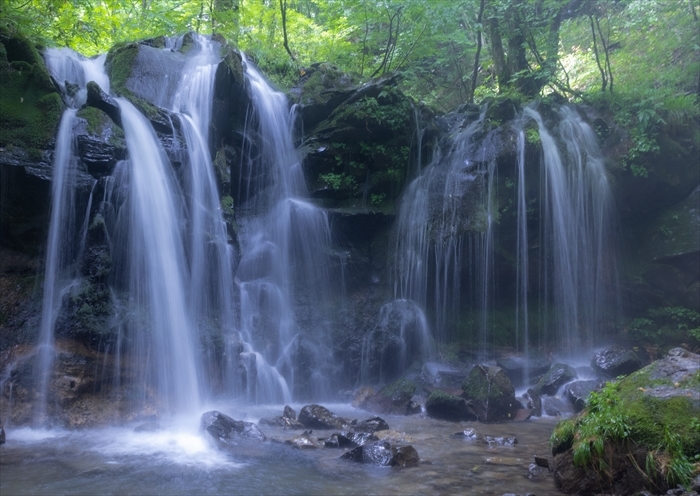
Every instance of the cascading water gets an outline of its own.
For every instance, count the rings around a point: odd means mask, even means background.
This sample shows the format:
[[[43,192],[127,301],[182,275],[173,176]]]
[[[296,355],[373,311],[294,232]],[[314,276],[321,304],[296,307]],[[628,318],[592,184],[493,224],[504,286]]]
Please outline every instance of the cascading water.
[[[133,312],[138,312],[146,328],[136,334],[138,340],[137,353],[145,358],[151,366],[149,372],[166,407],[179,412],[191,411],[199,405],[199,369],[196,356],[195,326],[188,308],[188,278],[183,234],[181,226],[182,212],[178,207],[176,195],[178,188],[169,162],[151,126],[142,114],[128,101],[120,98],[118,102],[129,154],[128,168],[121,181],[128,181],[128,195],[121,208],[126,210],[118,215],[129,227],[121,231],[127,234],[127,239],[118,241],[122,243],[121,255],[128,257],[128,285],[130,304]]]
[[[328,283],[327,266],[330,242],[330,230],[325,212],[307,201],[307,192],[300,160],[295,149],[291,132],[294,117],[283,94],[272,89],[254,67],[244,59],[245,73],[249,82],[254,109],[247,119],[251,128],[257,123],[257,155],[244,159],[242,183],[247,184],[244,203],[239,206],[241,258],[236,274],[241,296],[241,336],[243,340],[249,399],[260,402],[288,401],[292,396],[324,397],[330,393],[330,375],[326,367],[330,355],[326,344],[329,318],[327,312]]]
[[[189,266],[189,300],[191,314],[195,323],[202,329],[219,328],[223,334],[225,343],[229,350],[228,356],[234,355],[231,345],[237,342],[234,287],[233,276],[234,272],[233,251],[229,244],[225,223],[222,217],[218,188],[208,144],[215,73],[220,60],[217,54],[219,46],[206,36],[194,36],[195,54],[187,61],[172,107],[180,121],[182,134],[187,146],[187,160],[184,167],[184,190],[187,200],[189,227],[189,237],[187,247]],[[235,366],[229,362],[225,375],[227,384],[235,385]]]
[[[558,351],[571,354],[579,343],[598,337],[605,318],[602,312],[605,303],[611,301],[616,271],[612,230],[612,198],[594,133],[574,110],[564,106],[557,111],[557,126],[550,132],[537,111],[529,107],[514,125],[516,156],[515,181],[518,185],[515,199],[504,198],[509,189],[497,191],[496,157],[501,144],[496,131],[482,132],[485,109],[475,121],[454,133],[449,151],[442,154],[438,149],[432,163],[406,188],[398,218],[394,285],[396,297],[415,301],[428,312],[438,342],[445,342],[449,332],[457,323],[452,318],[467,308],[480,313],[479,318],[470,320],[480,329],[481,357],[485,357],[494,339],[492,314],[504,295],[496,295],[497,281],[495,247],[503,242],[497,231],[500,213],[497,209],[511,203],[517,207],[514,253],[516,270],[513,300],[515,304],[515,347],[527,355],[532,335],[528,297],[533,282],[539,283],[541,313],[556,315],[550,326],[556,326]],[[535,121],[539,129],[542,151],[542,165],[539,258],[540,279],[535,282],[530,274],[528,223],[537,220],[528,217],[535,191],[527,186],[527,173],[537,162],[527,160],[525,130],[528,121]],[[540,343],[547,334],[545,319],[540,319]],[[468,272],[469,288],[462,288],[465,268]],[[463,298],[463,289],[468,289],[469,299]]]
[[[478,224],[486,226],[486,219],[468,215],[474,209],[466,207],[478,201],[478,185],[483,179],[483,171],[476,170],[476,161],[480,151],[473,141],[474,134],[480,130],[485,112],[485,108],[478,119],[460,131],[451,150],[445,155],[438,149],[432,161],[406,189],[399,212],[395,256],[394,290],[395,298],[415,301],[422,309],[432,309],[433,332],[439,343],[446,343],[448,322],[455,314],[459,304],[460,280],[464,243],[464,233]]]
[[[614,289],[617,276],[614,236],[613,231],[613,200],[602,158],[594,132],[573,109],[564,106],[559,109],[558,137],[566,153],[562,156],[556,141],[547,129],[540,114],[530,107],[524,110],[524,117],[533,119],[537,124],[542,145],[542,202],[544,210],[541,214],[543,226],[541,236],[547,249],[543,289],[552,298],[543,298],[547,303],[551,300],[556,318],[553,323],[558,329],[559,346],[562,352],[573,356],[579,345],[601,336],[605,318],[603,310],[606,304],[616,301]],[[518,218],[526,223],[525,214]]]
[[[68,107],[62,116],[56,140],[53,163],[51,212],[45,265],[41,320],[39,336],[39,365],[37,389],[40,395],[35,420],[43,422],[47,412],[48,386],[54,358],[54,329],[64,292],[76,275],[76,263],[80,258],[84,233],[77,233],[77,225],[85,225],[78,216],[78,203],[76,199],[77,177],[77,162],[73,131],[77,110],[86,100],[86,86],[88,81],[96,81],[105,91],[109,91],[109,82],[104,70],[105,56],[87,59],[67,48],[59,49],[48,49],[45,54],[45,60],[50,73],[61,89],[63,97]]]

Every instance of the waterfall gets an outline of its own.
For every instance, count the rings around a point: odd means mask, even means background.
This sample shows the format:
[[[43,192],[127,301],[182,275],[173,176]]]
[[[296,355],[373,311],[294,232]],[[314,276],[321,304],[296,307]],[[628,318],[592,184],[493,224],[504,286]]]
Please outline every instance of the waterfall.
[[[54,361],[54,329],[64,292],[69,288],[76,273],[76,263],[80,258],[85,235],[76,228],[81,224],[84,232],[87,225],[87,212],[82,222],[78,215],[77,186],[77,161],[73,129],[78,108],[83,105],[87,97],[86,85],[88,81],[95,80],[105,91],[109,91],[109,82],[104,71],[104,56],[88,60],[67,48],[46,50],[45,59],[48,70],[61,89],[62,96],[68,107],[61,118],[54,151],[49,230],[47,242],[38,354],[39,362],[37,389],[39,396],[38,406],[34,416],[36,421],[43,422],[47,413],[48,389]],[[89,212],[91,196],[87,203]]]
[[[454,130],[447,145],[436,151],[432,161],[406,189],[399,209],[395,250],[394,298],[414,301],[426,312],[437,343],[446,343],[456,330],[479,341],[479,355],[484,359],[497,338],[494,313],[506,302],[514,301],[514,346],[528,357],[531,337],[531,296],[533,283],[540,289],[538,303],[543,315],[553,314],[554,319],[541,318],[539,324],[540,343],[549,342],[560,352],[570,354],[601,335],[606,319],[604,307],[616,301],[614,291],[616,276],[612,196],[594,132],[571,107],[557,108],[555,125],[546,125],[534,107],[526,108],[510,129],[500,128],[489,130],[484,126],[485,108],[475,120]],[[504,293],[512,290],[498,281],[500,258],[497,249],[511,233],[500,233],[501,209],[513,205],[517,211],[514,221],[514,282],[511,296]],[[496,158],[505,144],[502,136],[511,131],[515,150],[514,190],[497,186],[506,182],[498,178]],[[528,178],[540,163],[526,154],[526,124],[534,122],[539,130],[542,153],[540,191],[528,186]],[[539,279],[531,276],[531,249],[528,230],[528,222],[540,223],[540,236],[536,264],[540,273]],[[527,209],[539,199],[541,208]],[[557,335],[550,340],[550,329]]]
[[[245,72],[250,88],[253,108],[247,119],[249,128],[256,133],[256,145],[249,148],[259,152],[244,159],[242,184],[247,184],[246,195],[239,195],[243,200],[237,211],[243,214],[239,216],[241,257],[236,276],[240,288],[241,336],[247,358],[247,388],[250,400],[260,402],[288,401],[291,396],[324,397],[330,394],[330,374],[327,370],[330,353],[327,340],[329,323],[327,266],[330,252],[330,231],[326,212],[309,202],[301,164],[292,136],[294,109],[290,111],[286,96],[273,90],[251,63],[244,59]]]
[[[222,215],[218,188],[208,144],[215,73],[220,60],[218,56],[219,45],[206,37],[196,35],[194,39],[195,45],[194,53],[185,66],[181,80],[174,97],[172,108],[180,120],[181,128],[187,147],[187,159],[184,165],[184,191],[186,198],[189,226],[187,249],[189,265],[189,293],[188,300],[193,321],[202,329],[220,328],[230,357],[233,353],[231,346],[237,342],[234,285],[234,255],[232,247],[228,243],[228,236]],[[230,362],[225,375],[231,385],[236,385],[234,365]]]
[[[199,405],[199,384],[194,323],[188,308],[188,278],[181,220],[182,214],[177,204],[177,186],[171,166],[150,124],[142,114],[127,100],[118,98],[129,155],[129,166],[122,180],[128,181],[128,195],[124,205],[123,219],[128,223],[128,241],[127,245],[129,298],[133,310],[140,313],[146,327],[138,333],[137,354],[146,358],[151,365],[149,372],[165,405],[176,412],[191,411]]]
[[[460,290],[460,275],[466,231],[480,223],[480,230],[487,231],[485,220],[469,215],[472,209],[464,208],[474,202],[476,191],[485,174],[477,168],[478,148],[473,141],[474,134],[480,130],[485,112],[485,108],[478,119],[459,131],[450,150],[445,155],[439,148],[431,161],[417,178],[410,183],[402,197],[397,223],[397,232],[395,249],[394,298],[412,300],[424,309],[432,309],[433,333],[438,342],[445,343],[448,338],[448,322],[457,313]]]
[[[602,157],[593,131],[572,108],[564,107],[559,108],[558,138],[565,153],[561,153],[557,142],[545,125],[541,115],[529,106],[524,112],[524,116],[536,121],[542,146],[542,238],[548,251],[544,277],[545,302],[553,305],[555,319],[550,325],[556,325],[560,351],[573,356],[581,344],[590,343],[602,335],[605,317],[602,308],[615,299],[614,287],[617,275],[613,223],[613,200]]]

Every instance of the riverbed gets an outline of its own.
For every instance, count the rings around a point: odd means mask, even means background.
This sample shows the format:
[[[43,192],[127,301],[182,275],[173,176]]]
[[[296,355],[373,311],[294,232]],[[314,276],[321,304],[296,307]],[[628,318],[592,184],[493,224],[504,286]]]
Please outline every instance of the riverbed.
[[[557,419],[547,418],[497,424],[470,422],[456,423],[436,420],[420,414],[412,416],[382,415],[392,430],[404,432],[421,457],[421,464],[412,468],[373,467],[339,459],[344,449],[299,450],[274,440],[288,439],[302,432],[261,425],[261,429],[271,440],[261,443],[242,442],[229,452],[220,451],[199,428],[199,415],[159,420],[162,430],[155,432],[134,432],[136,424],[117,427],[68,431],[59,429],[41,430],[7,427],[7,443],[0,448],[0,495],[103,494],[135,495],[216,494],[477,494],[532,493],[542,496],[559,494],[549,473],[528,479],[528,468],[535,454],[548,454],[548,439]],[[284,405],[255,406],[231,403],[208,406],[237,419],[256,422],[261,418],[281,415]],[[491,446],[452,435],[471,427],[481,435],[515,437],[519,442],[513,446]],[[362,420],[373,415],[346,404],[323,404],[339,416]],[[332,431],[313,431],[320,437],[329,436]],[[297,412],[304,405],[292,404]]]

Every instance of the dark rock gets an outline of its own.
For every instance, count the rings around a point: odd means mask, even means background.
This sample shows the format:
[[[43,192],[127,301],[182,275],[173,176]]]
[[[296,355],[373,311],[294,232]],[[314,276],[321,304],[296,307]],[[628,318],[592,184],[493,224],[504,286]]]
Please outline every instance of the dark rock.
[[[566,388],[566,394],[567,396],[573,404],[576,412],[580,411],[586,406],[587,399],[591,392],[598,389],[602,386],[602,381],[593,379],[593,380],[576,381],[569,384]]]
[[[431,393],[426,402],[426,411],[428,415],[434,418],[455,422],[464,421],[477,420],[477,416],[474,411],[464,398],[450,394],[440,390],[436,390]]]
[[[3,426],[0,426],[0,445],[5,444],[6,442],[6,434]]]
[[[523,356],[514,356],[502,357],[497,360],[497,365],[503,369],[513,384],[522,385],[526,377],[529,379],[540,376],[548,371],[551,366],[551,361],[542,356],[535,355],[527,358]]]
[[[471,370],[461,386],[464,391],[463,396],[469,401],[479,420],[483,422],[494,422],[512,419],[515,412],[521,406],[515,398],[515,391],[509,379],[501,367],[490,367],[483,365],[475,365]]]
[[[541,467],[547,468],[549,471],[550,467],[550,462],[549,458],[541,456],[535,455],[534,458],[535,464]]]
[[[201,429],[205,431],[212,436],[219,446],[224,446],[234,444],[236,439],[247,438],[259,441],[265,441],[266,437],[254,423],[235,420],[228,416],[217,411],[210,411],[203,414],[201,418]]]
[[[344,429],[350,422],[346,419],[337,416],[321,405],[311,404],[303,407],[299,413],[298,420],[304,427],[311,429]]]
[[[373,417],[353,425],[348,431],[343,433],[344,436],[356,445],[363,445],[370,441],[376,441],[377,437],[373,433],[384,430],[389,430],[389,425],[384,420],[379,417]]]
[[[500,437],[484,436],[482,442],[483,444],[487,444],[491,447],[496,446],[513,446],[518,444],[517,438],[505,437]]]
[[[326,439],[324,443],[325,447],[330,448],[339,448],[356,447],[358,444],[354,442],[342,434],[340,433],[334,433],[331,437]]]
[[[591,367],[604,378],[614,378],[621,375],[627,375],[641,368],[643,364],[639,356],[632,349],[622,349],[615,348],[596,352],[591,361]]]
[[[525,403],[525,407],[532,410],[532,415],[536,417],[541,417],[542,413],[542,400],[540,394],[535,391],[534,389],[530,388],[523,396]]]
[[[551,396],[555,395],[561,386],[577,378],[578,375],[575,369],[567,364],[558,363],[553,365],[550,369],[542,378],[534,388],[535,391],[543,395],[547,395]]]
[[[289,444],[298,449],[319,449],[325,446],[319,440],[313,437],[311,431],[305,431],[300,435],[295,437],[290,440],[285,441],[285,444]]]
[[[78,148],[78,154],[87,171],[94,177],[98,178],[112,174],[114,167],[119,160],[126,158],[127,153],[125,139],[122,129],[116,125],[110,117],[101,110],[91,107],[85,107],[76,114],[79,118],[74,127]]]
[[[122,126],[120,109],[116,101],[106,93],[103,90],[96,82],[92,81],[87,83],[87,105],[97,108],[103,112],[115,123],[121,127]]]
[[[383,466],[396,466],[407,467],[416,466],[419,462],[419,457],[415,449],[411,445],[403,446],[393,446],[389,443],[384,441],[375,441],[375,442],[354,448],[341,456],[340,458],[361,463]]]
[[[296,419],[296,413],[290,406],[286,405],[282,416],[267,418],[261,418],[259,422],[260,424],[272,426],[280,426],[286,429],[301,429],[306,427]]]
[[[294,409],[288,405],[285,405],[282,417],[291,420],[296,420],[297,417]]]

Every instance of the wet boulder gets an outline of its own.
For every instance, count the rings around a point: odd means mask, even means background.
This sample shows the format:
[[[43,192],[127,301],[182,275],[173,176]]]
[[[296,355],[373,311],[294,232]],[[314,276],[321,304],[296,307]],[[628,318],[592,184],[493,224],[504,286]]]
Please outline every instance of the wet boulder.
[[[324,440],[324,444],[326,448],[341,448],[356,447],[358,444],[354,442],[347,437],[341,433],[335,433],[328,438]]]
[[[324,447],[324,444],[316,438],[312,436],[312,431],[305,431],[300,435],[295,437],[290,440],[285,441],[285,444],[288,444],[298,449],[319,449]]]
[[[578,374],[574,368],[566,364],[556,363],[549,370],[540,380],[534,388],[535,391],[543,395],[547,395],[551,396],[555,395],[561,386],[577,378]]]
[[[602,384],[600,380],[585,380],[573,382],[566,387],[566,395],[573,404],[576,411],[580,411],[585,407],[587,399],[592,391],[599,389]]]
[[[410,467],[418,465],[420,460],[417,452],[411,445],[401,446],[392,446],[389,442],[383,441],[375,441],[375,442],[360,446],[347,452],[340,457],[342,459],[362,463],[380,466],[389,466]]]
[[[314,429],[344,429],[351,423],[346,419],[339,417],[323,406],[315,404],[303,406],[299,414],[298,420],[305,428]]]
[[[440,390],[436,390],[431,393],[426,402],[426,411],[429,416],[438,419],[456,422],[477,420],[477,415],[467,401],[462,397],[450,394]]]
[[[202,430],[206,431],[215,441],[220,447],[235,444],[236,440],[244,438],[260,441],[265,441],[266,437],[254,423],[236,420],[218,411],[209,411],[202,414],[200,425]]]
[[[471,370],[462,384],[463,396],[470,401],[473,409],[477,416],[479,421],[486,422],[494,422],[512,419],[517,409],[521,408],[520,403],[516,400],[514,387],[502,368],[498,367],[489,367],[485,365],[475,365]]]
[[[354,424],[348,431],[343,433],[344,436],[356,445],[362,445],[378,439],[375,434],[378,431],[389,430],[389,426],[381,417],[373,417]]]
[[[532,415],[536,417],[541,417],[542,413],[542,400],[540,394],[530,387],[523,396],[524,406],[532,411]]]
[[[630,349],[614,348],[598,351],[591,360],[591,367],[601,376],[605,378],[614,378],[621,375],[627,375],[641,368],[643,364],[641,359],[635,351]]]
[[[295,410],[288,405],[286,405],[281,416],[270,418],[262,418],[259,423],[272,426],[280,426],[286,429],[300,429],[304,427],[297,419]]]
[[[412,415],[410,414],[420,413],[421,409],[419,405],[412,401],[417,388],[416,383],[402,379],[386,386],[375,393],[372,388],[362,388],[357,396],[358,401],[357,406],[368,411],[379,414]]]

